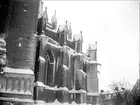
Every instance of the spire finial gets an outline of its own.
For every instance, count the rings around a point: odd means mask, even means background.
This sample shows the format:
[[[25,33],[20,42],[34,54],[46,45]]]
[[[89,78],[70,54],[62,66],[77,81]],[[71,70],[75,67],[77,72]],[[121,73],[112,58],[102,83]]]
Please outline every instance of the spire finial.
[[[69,24],[69,30],[71,30],[71,21]]]
[[[82,34],[82,29],[80,32],[81,36]]]

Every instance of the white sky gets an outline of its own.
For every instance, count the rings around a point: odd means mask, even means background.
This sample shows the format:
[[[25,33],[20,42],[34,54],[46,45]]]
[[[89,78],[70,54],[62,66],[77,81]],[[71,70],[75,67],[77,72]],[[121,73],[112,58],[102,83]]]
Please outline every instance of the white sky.
[[[99,88],[102,89],[107,89],[108,86],[112,80],[117,80],[115,81],[123,80],[124,78],[128,80],[130,83],[134,84],[138,78],[139,70],[139,32],[139,3],[135,1],[136,2],[128,1],[45,1],[44,5],[47,6],[48,10],[48,16],[50,21],[53,14],[56,9],[58,24],[64,24],[66,19],[67,21],[71,23],[73,34],[77,34],[78,32],[79,34],[82,29],[84,41],[83,46],[84,53],[88,47],[88,44],[97,41],[98,46],[98,53],[97,57],[98,61],[103,65],[100,69],[99,80]]]

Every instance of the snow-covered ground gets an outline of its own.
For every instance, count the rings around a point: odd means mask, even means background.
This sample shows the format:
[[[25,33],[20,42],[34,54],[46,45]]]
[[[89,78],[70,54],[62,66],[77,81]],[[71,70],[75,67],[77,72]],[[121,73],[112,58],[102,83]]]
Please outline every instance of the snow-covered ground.
[[[84,103],[78,104],[73,101],[71,104],[67,103],[60,103],[57,99],[52,103],[46,103],[43,101],[36,101],[38,102],[33,105],[89,105],[91,104],[86,104]]]

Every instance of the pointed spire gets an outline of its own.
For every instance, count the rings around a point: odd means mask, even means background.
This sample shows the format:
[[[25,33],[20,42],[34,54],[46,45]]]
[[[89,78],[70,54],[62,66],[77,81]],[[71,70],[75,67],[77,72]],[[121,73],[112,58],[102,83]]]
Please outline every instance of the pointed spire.
[[[46,22],[48,21],[48,15],[47,11],[47,7],[46,5],[44,13],[44,17]]]
[[[68,23],[67,25],[68,21],[66,19],[65,26],[66,30],[68,30]]]
[[[71,23],[70,21],[69,26],[69,31],[72,35]]]
[[[83,43],[83,38],[82,31],[80,31],[81,36],[81,40]]]
[[[71,30],[71,21],[69,24],[69,30]]]
[[[54,18],[54,22],[57,23],[56,11],[57,10],[55,10],[53,18]]]
[[[51,20],[52,25],[54,21],[54,20],[52,15]]]
[[[69,30],[68,28],[69,32],[69,39],[73,38],[72,37],[72,32],[71,25],[71,21],[69,24]]]

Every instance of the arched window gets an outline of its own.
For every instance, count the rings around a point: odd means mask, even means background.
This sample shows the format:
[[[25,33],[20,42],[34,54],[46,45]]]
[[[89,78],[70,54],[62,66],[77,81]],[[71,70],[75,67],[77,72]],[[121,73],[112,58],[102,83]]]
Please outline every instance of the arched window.
[[[55,59],[53,54],[49,49],[46,53],[45,58],[46,62],[45,67],[45,76],[44,81],[45,85],[52,86],[54,86],[54,82],[55,72]]]

